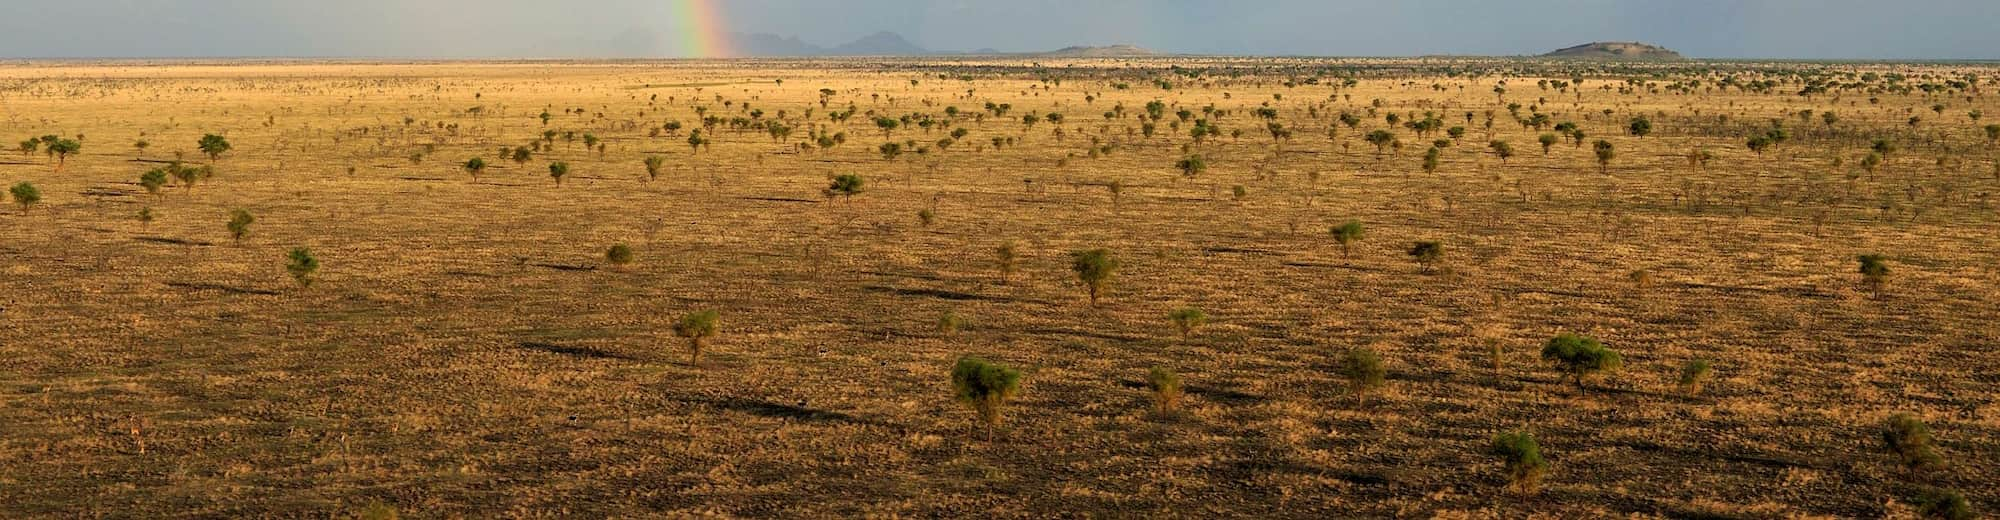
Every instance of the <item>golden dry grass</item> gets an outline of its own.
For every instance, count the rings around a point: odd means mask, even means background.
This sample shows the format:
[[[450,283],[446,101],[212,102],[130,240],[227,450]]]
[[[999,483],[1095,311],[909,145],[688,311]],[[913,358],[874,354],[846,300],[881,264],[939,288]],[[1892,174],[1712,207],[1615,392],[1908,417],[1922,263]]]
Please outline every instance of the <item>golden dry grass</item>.
[[[1619,156],[1602,176],[1588,146],[1557,145],[1548,157],[1495,100],[1493,78],[1431,76],[1414,61],[1347,62],[1413,71],[1364,77],[1354,88],[1284,84],[1284,74],[1212,75],[1161,91],[1126,67],[1299,65],[1299,60],[1078,61],[1041,70],[984,68],[968,83],[942,61],[534,63],[35,63],[0,66],[0,138],[83,134],[84,151],[59,172],[40,154],[0,153],[0,180],[38,184],[45,202],[0,215],[0,517],[281,517],[347,515],[380,501],[411,517],[857,516],[1662,517],[1864,517],[1907,514],[1913,481],[1959,489],[1988,512],[2000,498],[2000,357],[1995,354],[1994,152],[1965,113],[1997,106],[1983,94],[1821,95],[1600,90],[1623,76],[1592,75],[1580,98],[1512,77],[1507,101],[1533,105],[1617,145]],[[835,89],[830,106],[893,115],[1011,103],[1009,116],[894,134],[925,145],[962,126],[971,134],[953,148],[883,161],[869,115],[829,124],[818,89]],[[1024,388],[990,441],[951,394],[947,372],[958,355],[977,354],[1024,370]],[[1210,167],[1192,181],[1179,178],[1188,126],[1149,139],[1128,133],[1152,99],[1193,110],[1213,103],[1243,135],[1194,146]],[[1418,170],[1426,140],[1396,129],[1408,146],[1378,159],[1361,137],[1388,115],[1430,111],[1472,130],[1431,175]],[[1625,354],[1626,369],[1579,393],[1536,357],[1542,342],[1564,330],[1596,336]],[[136,177],[207,134],[224,133],[234,145],[208,183],[146,196]],[[672,119],[699,127],[694,107],[737,118],[744,102],[799,127],[788,142],[718,127],[710,151],[646,131]],[[1488,440],[1516,427],[1534,431],[1553,465],[1539,496],[1506,495]],[[1929,421],[1949,466],[1915,477],[1878,450],[1877,427],[1898,410]],[[1357,345],[1383,353],[1388,386],[1359,402],[1335,374],[1335,355]],[[1070,251],[1102,247],[1124,262],[1103,303],[1093,308],[1067,266]],[[604,136],[602,155],[556,139],[553,152],[520,166],[494,153],[539,138],[544,108],[556,116],[547,127]],[[1142,381],[1152,365],[1176,367],[1190,387],[1183,415],[1154,417]],[[723,327],[696,368],[671,325],[688,311],[719,310]],[[1869,135],[1939,135],[1943,146],[1912,139],[1873,176],[1858,173]],[[1519,155],[1503,164],[1458,114],[1491,110]],[[1854,255],[1887,253],[1895,275],[1879,299],[1861,288]],[[295,287],[282,266],[291,247],[310,247],[324,265],[313,288]],[[1773,118],[1788,118],[1794,139],[1759,157],[1741,139]],[[1402,253],[1415,240],[1441,240],[1448,252],[1440,274],[1422,274]],[[1681,362],[1714,359],[1716,375],[1699,396],[1675,390]],[[867,191],[843,201],[820,196],[830,173],[863,174]],[[1971,65],[1829,65],[1916,74],[1994,73]],[[1183,341],[1165,315],[1186,305],[1206,309],[1211,321]],[[1368,234],[1345,260],[1326,229],[1354,218]],[[1275,146],[1252,111],[1268,101],[1296,136]],[[811,124],[849,133],[833,151],[799,151]],[[993,250],[1012,240],[1023,254],[1019,274],[1001,284]],[[237,207],[258,216],[249,237],[233,244],[223,224]],[[601,255],[618,242],[634,246],[636,264],[611,269]],[[1018,116],[1064,112],[1065,139]],[[1833,130],[1788,116],[1805,108],[1841,114]],[[642,183],[644,155],[668,158],[662,180]],[[475,184],[456,166],[474,156],[495,165]],[[1626,120],[1650,115],[1654,136],[1624,136]],[[561,188],[546,176],[551,158],[573,165]],[[936,330],[947,311],[971,322],[955,335]],[[1369,117],[1327,139],[1340,111]],[[1695,146],[1717,154],[1706,170],[1685,164]],[[1118,148],[1100,159],[1086,156],[1093,135]],[[1627,275],[1643,268],[1654,283],[1637,289]],[[1097,115],[1122,103],[1127,115],[1112,123]]]

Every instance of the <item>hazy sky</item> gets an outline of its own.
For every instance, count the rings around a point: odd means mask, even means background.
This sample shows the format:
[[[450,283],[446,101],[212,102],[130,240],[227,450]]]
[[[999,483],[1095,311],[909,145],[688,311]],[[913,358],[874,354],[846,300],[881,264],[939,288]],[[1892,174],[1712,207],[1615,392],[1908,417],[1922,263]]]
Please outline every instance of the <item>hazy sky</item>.
[[[1531,54],[1595,40],[1636,40],[1663,45],[1695,57],[2000,59],[2000,0],[723,0],[707,0],[719,5],[726,31],[794,36],[830,47],[878,31],[893,31],[928,49],[1033,51],[1080,44],[1132,43],[1159,50],[1186,53],[1369,56],[1440,54],[1508,55]],[[682,33],[690,29],[670,0],[75,0],[52,4],[30,0],[0,1],[0,57],[202,57],[223,56],[508,57],[675,56],[684,54]]]

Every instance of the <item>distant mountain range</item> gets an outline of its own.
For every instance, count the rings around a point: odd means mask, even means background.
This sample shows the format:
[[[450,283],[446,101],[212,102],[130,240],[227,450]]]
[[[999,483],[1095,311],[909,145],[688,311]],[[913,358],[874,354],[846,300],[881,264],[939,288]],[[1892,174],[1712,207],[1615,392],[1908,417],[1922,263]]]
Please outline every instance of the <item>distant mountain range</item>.
[[[1115,45],[1098,47],[1074,46],[1048,52],[1030,53],[1005,53],[992,49],[981,49],[969,52],[936,51],[927,49],[910,42],[899,34],[884,31],[875,33],[847,43],[832,47],[824,47],[803,41],[794,36],[781,36],[765,33],[731,35],[731,43],[738,55],[748,57],[884,56],[1000,55],[1063,57],[1087,57],[1096,58],[1157,56],[1162,54],[1132,45]]]

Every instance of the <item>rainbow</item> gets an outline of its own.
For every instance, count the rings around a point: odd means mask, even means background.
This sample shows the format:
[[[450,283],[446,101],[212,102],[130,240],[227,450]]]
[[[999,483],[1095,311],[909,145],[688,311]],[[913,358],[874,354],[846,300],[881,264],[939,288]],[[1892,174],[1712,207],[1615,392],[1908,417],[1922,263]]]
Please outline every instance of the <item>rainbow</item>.
[[[684,57],[695,58],[725,58],[735,56],[735,51],[730,43],[720,8],[721,0],[671,0],[680,28],[678,42],[680,54]]]

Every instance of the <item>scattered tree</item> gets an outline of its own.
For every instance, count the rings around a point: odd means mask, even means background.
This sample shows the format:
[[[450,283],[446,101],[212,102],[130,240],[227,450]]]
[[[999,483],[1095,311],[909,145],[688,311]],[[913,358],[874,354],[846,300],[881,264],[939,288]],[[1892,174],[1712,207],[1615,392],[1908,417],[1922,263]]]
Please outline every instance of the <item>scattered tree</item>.
[[[1087,288],[1091,304],[1096,306],[1105,285],[1121,265],[1107,249],[1091,249],[1072,253],[1072,269]]]
[[[1495,437],[1489,448],[1489,453],[1500,458],[1503,462],[1510,489],[1526,494],[1534,493],[1548,465],[1540,452],[1539,445],[1531,433],[1524,431],[1514,431],[1503,433]]]
[[[290,250],[288,257],[288,262],[286,269],[302,288],[309,288],[314,281],[313,276],[319,267],[319,262],[310,252],[307,248],[301,247]]]
[[[1147,378],[1147,385],[1153,397],[1156,413],[1169,414],[1178,411],[1180,402],[1184,393],[1183,383],[1181,377],[1171,369],[1160,366],[1150,367]]]
[[[628,265],[634,261],[635,257],[633,249],[629,246],[625,244],[617,244],[610,247],[605,254],[605,259],[613,265],[621,268]]]
[[[1185,341],[1190,336],[1192,331],[1206,323],[1208,317],[1203,310],[1195,307],[1184,307],[1170,312],[1168,316]]]
[[[1440,242],[1432,241],[1420,241],[1414,243],[1408,253],[1411,258],[1419,264],[1421,272],[1430,273],[1434,264],[1441,260],[1445,250]]]
[[[1351,246],[1356,242],[1360,241],[1364,236],[1364,226],[1359,220],[1350,220],[1330,229],[1330,233],[1334,239],[1341,247],[1343,258],[1349,258],[1351,251]]]
[[[1689,395],[1699,394],[1704,383],[1708,378],[1711,371],[1711,363],[1704,359],[1693,359],[1688,361],[1681,367],[1679,381],[1681,389]]]
[[[560,186],[564,177],[568,175],[569,171],[569,166],[566,162],[558,161],[550,163],[548,167],[551,176],[554,180],[556,185]]]
[[[241,240],[249,233],[249,227],[255,220],[251,213],[243,209],[232,210],[231,217],[226,226],[233,240],[240,244]]]
[[[28,182],[24,181],[12,186],[9,191],[16,203],[21,207],[23,215],[27,214],[30,208],[41,200],[41,195],[37,187]]]
[[[1543,359],[1557,364],[1567,377],[1572,378],[1579,389],[1585,388],[1585,377],[1598,372],[1612,372],[1622,368],[1622,356],[1617,352],[1608,348],[1596,339],[1571,333],[1563,333],[1548,341],[1540,355]]]
[[[469,173],[474,183],[478,182],[479,175],[487,168],[487,164],[482,158],[474,157],[466,162],[461,168]]]
[[[1877,254],[1868,254],[1857,257],[1859,265],[1858,271],[1862,276],[1864,285],[1868,287],[1870,291],[1879,297],[1883,290],[1890,272],[1887,262],[1887,258],[1883,255]]]
[[[966,356],[959,359],[952,370],[952,378],[956,400],[972,408],[985,426],[989,439],[993,427],[999,424],[1005,404],[1018,392],[1021,375],[1017,370],[973,356]]]
[[[212,134],[205,134],[198,142],[198,149],[205,155],[209,157],[211,162],[219,160],[220,156],[233,148],[226,138],[220,135]]]
[[[1931,433],[1926,424],[1910,413],[1898,413],[1890,417],[1886,422],[1881,432],[1881,437],[1887,450],[1898,457],[1899,461],[1906,467],[1913,470],[1936,468],[1943,464],[1943,459],[1935,450]]]
[[[690,365],[698,366],[704,340],[717,334],[719,314],[712,310],[689,313],[681,318],[673,327],[675,334],[680,337],[688,339],[690,351]]]
[[[1376,352],[1365,348],[1353,348],[1346,351],[1340,359],[1339,372],[1347,381],[1353,394],[1360,400],[1364,400],[1368,392],[1383,386],[1386,376],[1386,370],[1380,357]]]

